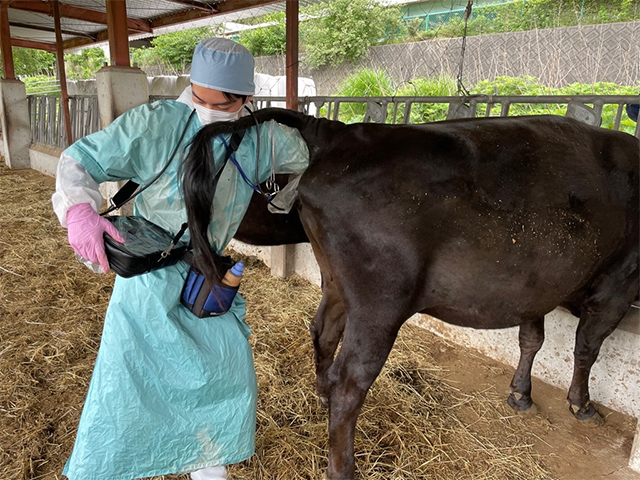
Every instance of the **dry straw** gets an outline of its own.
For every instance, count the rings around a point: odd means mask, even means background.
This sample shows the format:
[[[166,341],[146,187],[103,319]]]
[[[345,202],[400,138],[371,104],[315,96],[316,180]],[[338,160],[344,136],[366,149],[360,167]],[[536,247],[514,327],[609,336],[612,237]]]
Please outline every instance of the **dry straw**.
[[[54,180],[32,171],[14,171],[0,167],[0,285],[2,325],[0,337],[0,478],[9,480],[34,479],[62,479],[60,472],[73,446],[75,431],[99,344],[102,322],[114,276],[95,275],[75,260],[49,204]],[[383,372],[370,391],[359,420],[356,441],[358,476],[373,480],[406,479],[544,479],[549,478],[521,432],[527,430],[522,419],[512,416],[494,389],[466,395],[447,382],[447,373],[432,359],[428,346],[434,342],[434,336],[416,327],[404,326]],[[308,326],[320,299],[319,289],[296,276],[283,280],[270,277],[268,269],[256,259],[243,258],[249,268],[240,290],[247,300],[259,388],[256,454],[250,460],[230,468],[233,478],[286,480],[321,478],[327,462],[327,411],[321,408],[314,393],[315,380]],[[158,478],[187,480],[186,475]]]

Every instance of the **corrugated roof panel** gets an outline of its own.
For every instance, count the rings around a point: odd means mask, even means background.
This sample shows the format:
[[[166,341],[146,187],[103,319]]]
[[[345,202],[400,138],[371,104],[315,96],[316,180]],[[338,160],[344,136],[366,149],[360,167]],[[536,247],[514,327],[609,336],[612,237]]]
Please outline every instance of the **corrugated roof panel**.
[[[106,0],[64,0],[59,3],[73,6],[101,12],[106,13]]]
[[[191,9],[188,5],[183,5],[165,0],[127,0],[127,11],[129,16],[151,20]]]
[[[215,25],[277,12],[285,10],[286,4],[285,0],[261,6],[232,12],[221,15],[216,15],[192,21],[156,28],[152,34],[139,34],[130,36],[130,39],[148,38],[172,31],[183,30],[200,26]],[[193,10],[189,6],[167,0],[127,0],[127,17],[151,20],[182,12]],[[12,8],[9,2],[8,14],[10,22],[50,28],[54,28],[54,21],[51,16]],[[107,25],[63,17],[61,21],[61,28],[70,32],[78,32],[78,37],[105,31]],[[17,38],[52,43],[56,41],[54,33],[20,27],[11,26],[11,35]],[[60,4],[106,13],[106,0],[62,0]],[[324,0],[301,0],[299,3],[301,8]],[[70,34],[63,34],[63,40],[68,40],[75,37]],[[203,0],[203,3],[226,3],[225,0],[214,2],[210,0]],[[233,6],[234,1],[228,0],[228,5]]]

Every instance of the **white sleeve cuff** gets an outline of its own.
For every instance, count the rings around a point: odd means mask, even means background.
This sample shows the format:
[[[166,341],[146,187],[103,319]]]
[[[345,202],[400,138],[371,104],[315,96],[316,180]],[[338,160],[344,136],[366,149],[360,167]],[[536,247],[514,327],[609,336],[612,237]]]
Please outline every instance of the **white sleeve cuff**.
[[[63,152],[60,158],[57,169],[56,178],[56,191],[52,196],[52,202],[54,211],[63,227],[67,228],[66,214],[69,208],[76,204],[85,203],[89,203],[97,213],[100,209],[104,201],[99,189],[99,185],[88,173],[81,164],[65,153]]]

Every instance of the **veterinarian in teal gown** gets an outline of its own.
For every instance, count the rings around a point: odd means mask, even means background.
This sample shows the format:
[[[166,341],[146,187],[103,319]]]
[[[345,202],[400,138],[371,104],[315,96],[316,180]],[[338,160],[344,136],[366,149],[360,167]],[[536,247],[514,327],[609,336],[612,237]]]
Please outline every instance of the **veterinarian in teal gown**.
[[[214,318],[199,319],[182,306],[179,300],[188,270],[186,263],[180,262],[173,266],[128,279],[117,277],[106,315],[101,343],[81,418],[73,452],[62,473],[73,480],[126,480],[142,477],[190,472],[207,467],[232,464],[249,458],[254,452],[257,389],[251,348],[247,340],[251,331],[245,323],[245,302],[238,294],[229,313]],[[164,101],[137,107],[122,115],[104,130],[81,139],[64,152],[58,176],[72,177],[80,165],[90,177],[85,183],[132,179],[145,186],[164,166],[184,130],[185,134],[174,160],[160,178],[136,199],[133,212],[175,233],[187,218],[178,175],[182,156],[190,140],[202,125],[189,102]],[[233,236],[246,210],[253,191],[241,178],[230,161],[224,168],[214,202],[214,217],[210,225],[210,236],[217,251],[221,251]],[[273,151],[280,173],[300,173],[308,165],[308,149],[297,131],[271,122],[260,125],[260,181],[266,180],[271,171],[271,158]],[[254,128],[247,131],[235,156],[250,178],[255,170],[257,133]],[[67,205],[73,203],[74,189],[58,186],[53,202],[62,224]],[[221,162],[224,146],[219,138],[214,143],[215,157]]]

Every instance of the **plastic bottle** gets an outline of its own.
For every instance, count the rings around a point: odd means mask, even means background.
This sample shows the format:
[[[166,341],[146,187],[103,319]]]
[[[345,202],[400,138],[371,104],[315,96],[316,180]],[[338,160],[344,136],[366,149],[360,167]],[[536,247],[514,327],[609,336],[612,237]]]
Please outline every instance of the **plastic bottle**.
[[[240,283],[242,276],[244,268],[244,264],[242,262],[238,262],[231,268],[227,272],[223,278],[222,277],[221,283],[233,287],[237,287]]]

